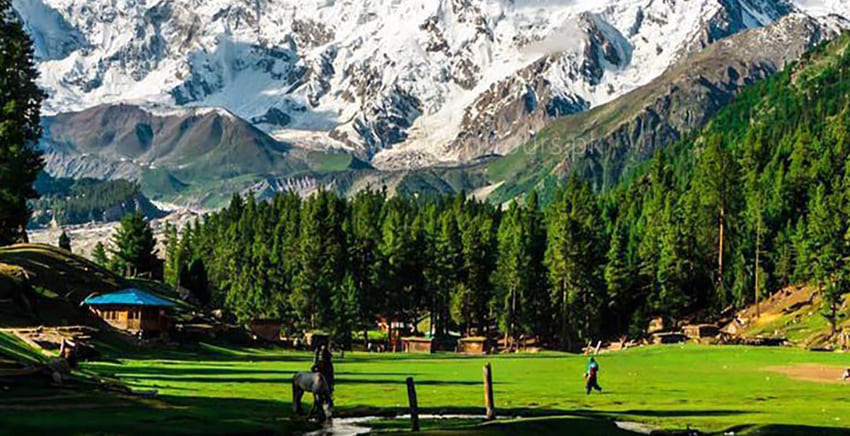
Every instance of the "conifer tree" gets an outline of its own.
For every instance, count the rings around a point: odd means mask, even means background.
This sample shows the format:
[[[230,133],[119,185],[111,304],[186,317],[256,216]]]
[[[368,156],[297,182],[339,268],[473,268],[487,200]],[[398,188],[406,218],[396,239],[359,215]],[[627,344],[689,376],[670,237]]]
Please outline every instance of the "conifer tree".
[[[456,291],[461,280],[462,264],[461,240],[455,216],[455,209],[448,209],[443,215],[441,221],[440,232],[436,240],[435,251],[435,267],[437,272],[434,284],[436,292],[434,296],[434,302],[433,309],[436,315],[435,332],[440,335],[445,335],[449,332],[451,292]]]
[[[381,232],[381,239],[378,245],[380,260],[379,270],[380,288],[385,294],[383,307],[380,308],[380,314],[390,326],[389,335],[393,336],[392,322],[403,316],[404,308],[409,304],[404,300],[407,296],[405,292],[405,268],[409,261],[409,233],[406,227],[407,218],[404,211],[402,202],[397,199],[390,199],[386,204]]]
[[[529,264],[531,257],[529,250],[527,236],[524,232],[523,219],[524,212],[522,207],[514,203],[506,213],[499,227],[498,236],[498,256],[496,268],[491,279],[496,290],[494,297],[494,311],[498,314],[500,327],[505,339],[505,347],[509,350],[517,347],[517,340],[524,329],[522,322],[524,297],[531,285],[531,280]]]
[[[355,282],[351,275],[346,275],[343,280],[333,292],[332,303],[332,307],[334,323],[332,329],[333,341],[344,349],[350,349],[352,341],[352,333],[357,326],[356,323],[358,319],[358,307],[360,307],[359,296]]]
[[[715,223],[717,230],[716,236],[717,270],[715,278],[719,302],[724,305],[726,298],[724,271],[724,254],[727,249],[726,244],[728,235],[729,217],[732,216],[739,177],[737,164],[729,151],[724,147],[721,137],[717,136],[707,138],[707,144],[699,160],[695,185],[704,206],[712,209],[716,218]]]
[[[38,197],[33,185],[43,165],[40,154],[35,145],[41,136],[40,117],[40,104],[45,96],[35,83],[38,74],[33,59],[32,42],[24,30],[9,0],[0,0],[0,246],[26,240],[26,227],[30,217],[27,201]]]
[[[165,235],[165,259],[163,273],[164,282],[172,286],[177,286],[180,278],[181,263],[180,242],[176,227],[168,222],[164,231]]]
[[[124,275],[133,277],[138,275],[152,272],[156,262],[155,253],[155,241],[152,230],[149,224],[144,218],[140,211],[133,214],[127,214],[120,222],[118,228],[113,236],[113,251],[114,259],[118,261]]]
[[[455,288],[451,291],[450,312],[452,321],[459,327],[461,332],[469,332],[473,317],[474,304],[472,291],[465,283],[461,282],[455,285]]]
[[[362,328],[364,341],[368,341],[368,330],[380,310],[381,294],[379,276],[379,259],[378,245],[381,238],[381,231],[382,209],[386,199],[385,193],[366,190],[357,194],[351,201],[351,218],[349,243],[350,277],[354,284],[353,290],[356,294],[355,300],[358,305],[355,315],[356,321],[354,328]]]
[[[604,270],[604,276],[608,300],[608,305],[617,321],[617,331],[622,331],[622,319],[621,314],[627,310],[634,294],[632,286],[636,272],[631,267],[628,257],[628,237],[625,224],[618,220],[610,237],[610,243]]]
[[[58,240],[58,246],[61,248],[66,250],[70,252],[71,250],[71,241],[70,237],[64,229]]]
[[[810,212],[808,227],[808,238],[812,254],[809,258],[811,272],[815,281],[818,291],[822,293],[824,304],[823,316],[829,321],[832,335],[836,333],[837,312],[842,301],[844,280],[841,243],[842,245],[845,235],[842,229],[841,216],[836,213],[834,198],[826,194],[826,187],[822,184],[817,187],[815,195],[811,200],[809,208]]]
[[[93,261],[97,264],[102,267],[108,267],[109,263],[109,259],[104,244],[100,241],[98,241],[92,253]]]
[[[483,334],[490,323],[490,317],[488,306],[492,296],[492,286],[489,280],[495,267],[496,251],[496,228],[495,219],[487,209],[476,211],[470,214],[461,230],[463,268],[461,284],[465,286],[464,290],[454,289],[461,295],[453,297],[455,302],[460,301],[468,304],[465,323],[470,330],[476,330],[478,334]],[[453,319],[457,322],[456,310],[453,314]]]
[[[194,259],[186,264],[184,263],[181,267],[179,280],[182,287],[188,289],[192,296],[199,302],[202,307],[209,305],[211,298],[211,294],[206,269],[203,260],[199,259]]]

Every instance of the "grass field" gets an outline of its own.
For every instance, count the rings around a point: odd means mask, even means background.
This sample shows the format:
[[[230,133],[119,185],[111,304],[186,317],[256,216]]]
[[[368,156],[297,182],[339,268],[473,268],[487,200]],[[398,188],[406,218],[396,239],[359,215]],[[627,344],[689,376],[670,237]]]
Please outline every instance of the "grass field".
[[[694,428],[711,433],[737,427],[745,433],[786,434],[808,431],[843,433],[850,424],[850,386],[840,382],[841,368],[850,364],[850,356],[782,348],[713,347],[689,345],[649,347],[600,356],[600,381],[605,390],[603,394],[584,395],[582,376],[586,359],[581,356],[553,353],[478,358],[441,354],[429,356],[349,354],[335,363],[338,382],[336,396],[337,416],[355,416],[405,411],[406,401],[405,377],[412,376],[416,380],[420,406],[424,413],[482,413],[482,365],[488,361],[493,364],[496,406],[503,417],[537,417],[460,429],[457,423],[426,422],[426,428],[450,427],[439,434],[513,434],[517,432],[554,433],[570,429],[579,434],[611,434],[616,430],[610,420],[637,421],[665,429]],[[308,428],[310,424],[291,417],[289,380],[292,373],[310,368],[310,354],[286,352],[277,349],[235,350],[207,346],[197,349],[156,353],[112,363],[99,362],[86,365],[85,370],[121,379],[138,389],[156,389],[159,395],[148,399],[71,391],[39,403],[41,409],[14,407],[23,398],[36,398],[37,389],[12,387],[0,400],[0,427],[23,433],[35,432],[160,434],[167,433],[289,433]],[[808,364],[836,371],[834,380],[806,381],[795,379],[781,371]]]

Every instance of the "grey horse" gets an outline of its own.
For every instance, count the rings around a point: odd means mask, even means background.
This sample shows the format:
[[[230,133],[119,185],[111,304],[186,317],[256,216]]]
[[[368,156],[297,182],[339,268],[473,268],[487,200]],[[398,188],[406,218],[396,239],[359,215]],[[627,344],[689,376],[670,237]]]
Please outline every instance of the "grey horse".
[[[323,420],[330,420],[332,416],[333,401],[330,388],[326,380],[323,375],[317,372],[299,372],[294,375],[292,383],[293,405],[295,413],[299,415],[303,414],[301,400],[305,392],[313,393],[314,398],[313,407],[309,416],[313,416],[318,412],[323,414]]]

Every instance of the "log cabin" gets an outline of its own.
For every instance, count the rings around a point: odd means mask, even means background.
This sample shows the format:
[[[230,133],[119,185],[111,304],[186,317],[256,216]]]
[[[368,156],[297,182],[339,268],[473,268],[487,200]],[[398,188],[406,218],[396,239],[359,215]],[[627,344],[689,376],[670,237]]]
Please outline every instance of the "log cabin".
[[[168,330],[170,324],[171,312],[175,303],[138,289],[131,288],[115,292],[89,297],[84,302],[89,308],[91,312],[113,327],[122,330],[128,331],[135,334],[140,333],[145,336],[160,334]]]

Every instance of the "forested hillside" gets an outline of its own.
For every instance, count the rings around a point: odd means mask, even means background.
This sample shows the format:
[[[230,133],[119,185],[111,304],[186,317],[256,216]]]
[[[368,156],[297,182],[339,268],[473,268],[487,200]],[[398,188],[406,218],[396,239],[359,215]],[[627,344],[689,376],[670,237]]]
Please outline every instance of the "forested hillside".
[[[775,77],[752,86],[698,134],[655,156],[631,182],[603,196],[609,221],[610,245],[606,275],[608,287],[649,302],[645,310],[673,315],[698,308],[721,309],[731,304],[737,306],[756,299],[756,289],[765,294],[791,283],[811,282],[824,293],[824,315],[832,321],[842,294],[848,290],[850,244],[850,165],[847,158],[850,151],[850,81],[850,35],[846,35],[809,53],[802,60]]]
[[[125,180],[101,180],[86,178],[77,180],[68,178],[56,178],[41,172],[34,185],[41,198],[29,202],[33,213],[29,226],[40,226],[49,225],[54,218],[58,225],[67,225],[80,224],[94,221],[98,222],[115,221],[127,214],[140,210],[147,218],[157,218],[165,215],[141,193],[139,185]]]
[[[587,184],[573,179],[543,207],[534,193],[505,209],[463,198],[387,198],[386,194],[366,191],[349,200],[324,192],[304,200],[293,194],[281,195],[266,203],[235,197],[229,207],[186,230],[181,241],[172,235],[166,270],[177,271],[191,260],[203,262],[213,288],[213,303],[233,311],[239,318],[278,317],[292,321],[290,328],[327,328],[343,342],[381,316],[411,321],[429,313],[438,334],[453,329],[485,331],[497,325],[508,336],[534,335],[567,348],[597,337],[641,332],[650,316],[711,318],[732,305],[738,307],[789,283],[812,282],[823,293],[825,319],[831,321],[850,280],[850,163],[850,103],[848,78],[850,34],[818,48],[781,74],[749,88],[703,130],[654,157],[627,182],[596,195]]]

